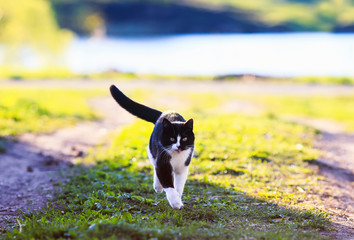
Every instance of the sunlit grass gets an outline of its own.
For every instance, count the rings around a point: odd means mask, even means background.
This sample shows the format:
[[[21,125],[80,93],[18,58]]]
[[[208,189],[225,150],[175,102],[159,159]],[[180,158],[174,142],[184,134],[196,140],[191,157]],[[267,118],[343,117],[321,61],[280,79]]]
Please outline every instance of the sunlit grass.
[[[297,117],[307,117],[317,119],[322,119],[334,121],[343,126],[344,130],[350,131],[354,131],[354,93],[351,95],[283,95],[256,94],[228,94],[230,93],[221,94],[209,92],[210,93],[185,93],[180,101],[180,107],[187,108],[187,112],[192,116],[198,113],[210,114],[208,118],[213,114],[221,111],[233,112],[231,111],[242,113],[242,109],[236,106],[234,110],[232,104],[228,107],[229,103],[235,101],[235,103],[241,105],[248,102],[253,108],[250,112],[254,111],[260,114],[272,116],[280,118],[292,116]],[[165,98],[176,99],[181,98],[181,94],[172,91],[168,92],[163,92],[159,91],[159,96],[165,96]],[[145,90],[138,90],[137,95],[143,94],[147,98],[151,99],[158,93],[151,91],[147,95]],[[247,112],[247,106],[243,109]],[[155,105],[158,106],[155,100]]]
[[[213,76],[195,76],[173,75],[145,74],[140,74],[127,72],[109,71],[105,72],[89,73],[86,74],[82,73],[76,73],[65,67],[55,66],[48,66],[38,69],[29,69],[21,67],[17,67],[8,65],[6,66],[0,66],[0,82],[3,80],[46,80],[50,79],[65,80],[79,79],[94,80],[99,80],[101,81],[109,79],[119,79],[120,81],[127,80],[135,80],[140,79],[153,81],[158,80],[169,81],[192,80],[209,81],[213,79]]]
[[[315,208],[301,206],[301,202],[316,184],[317,179],[315,174],[307,165],[306,161],[317,157],[318,153],[313,147],[314,130],[300,125],[285,122],[271,115],[252,116],[230,113],[226,114],[218,110],[224,102],[223,98],[218,101],[217,96],[199,94],[185,95],[179,94],[181,101],[188,99],[188,106],[184,106],[185,118],[193,117],[195,121],[196,145],[196,154],[192,162],[183,200],[185,205],[182,210],[176,211],[169,206],[164,194],[156,194],[152,187],[152,169],[147,159],[146,148],[153,125],[139,120],[123,129],[116,137],[109,148],[94,152],[82,161],[97,164],[91,167],[74,167],[75,176],[61,185],[63,189],[52,206],[48,207],[43,213],[27,213],[21,223],[21,233],[18,228],[7,233],[6,238],[64,238],[78,239],[107,238],[142,239],[289,239],[324,239],[317,231],[328,230],[329,222],[326,213]]]
[[[49,132],[66,125],[71,125],[79,121],[87,120],[91,120],[97,117],[87,103],[87,99],[102,94],[103,91],[90,90],[75,90],[53,89],[37,89],[15,88],[2,88],[0,91],[0,137],[4,137],[21,134],[27,132]]]
[[[301,83],[316,84],[333,84],[350,85],[354,85],[354,77],[326,77],[322,76],[322,77],[309,76],[307,77],[297,77],[292,80],[295,82]]]
[[[50,67],[45,67],[41,69],[36,70],[23,68],[21,67],[7,66],[3,66],[1,67],[0,68],[0,80],[6,80],[10,79],[17,80],[30,80],[34,79],[38,80],[51,79],[72,79],[74,78],[81,77],[70,70],[68,68],[52,66]]]
[[[116,78],[123,79],[136,79],[139,77],[132,73],[110,72],[95,73],[89,74],[84,74],[76,73],[65,67],[55,66],[48,66],[38,69],[28,69],[20,67],[8,66],[4,66],[0,67],[0,80],[35,80],[58,79],[62,80],[81,79],[89,79],[93,80],[112,79]]]
[[[332,120],[344,125],[344,129],[350,131],[354,131],[354,94],[349,96],[268,96],[256,97],[252,100],[263,106],[268,113],[275,115],[284,115],[301,116],[320,119]]]

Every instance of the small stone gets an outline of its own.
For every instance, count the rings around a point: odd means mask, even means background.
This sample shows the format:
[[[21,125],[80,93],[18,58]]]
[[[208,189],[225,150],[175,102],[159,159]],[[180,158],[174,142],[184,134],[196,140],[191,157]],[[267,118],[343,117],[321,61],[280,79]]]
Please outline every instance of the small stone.
[[[70,168],[74,166],[74,163],[70,162],[68,162],[67,164],[68,168],[69,166]]]
[[[27,168],[27,172],[33,172],[33,167],[29,166]]]
[[[80,157],[84,156],[84,152],[82,151],[77,151],[76,156],[76,157]]]

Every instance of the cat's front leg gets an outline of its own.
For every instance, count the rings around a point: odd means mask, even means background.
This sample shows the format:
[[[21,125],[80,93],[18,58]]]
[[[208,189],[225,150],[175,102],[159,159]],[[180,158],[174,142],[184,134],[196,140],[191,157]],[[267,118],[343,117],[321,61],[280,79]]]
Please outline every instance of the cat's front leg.
[[[171,188],[171,187],[169,188],[164,188],[165,193],[166,191],[166,196],[169,203],[174,209],[181,209],[183,207],[183,203],[182,203],[180,194],[177,192],[175,188]]]
[[[177,191],[181,197],[182,197],[185,184],[187,179],[188,173],[188,167],[186,166],[181,172],[177,173],[174,174],[174,185]]]
[[[181,200],[181,196],[177,191],[174,186],[173,179],[172,167],[169,161],[165,161],[162,159],[158,159],[161,160],[157,162],[156,167],[156,174],[162,186],[164,191],[166,192],[166,196],[169,203],[173,208],[177,209],[181,209],[183,205]]]

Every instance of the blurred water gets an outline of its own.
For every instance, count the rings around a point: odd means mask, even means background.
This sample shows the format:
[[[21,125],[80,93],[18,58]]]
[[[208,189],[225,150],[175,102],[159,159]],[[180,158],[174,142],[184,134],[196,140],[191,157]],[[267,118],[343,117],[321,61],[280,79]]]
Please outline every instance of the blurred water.
[[[323,76],[354,76],[354,34],[308,33],[291,33],[287,34],[230,34],[186,35],[140,38],[75,39],[69,47],[66,58],[68,66],[76,72],[84,73],[105,71],[111,69],[128,72],[188,75],[208,75],[239,74],[248,73],[271,76],[299,76],[304,75]]]

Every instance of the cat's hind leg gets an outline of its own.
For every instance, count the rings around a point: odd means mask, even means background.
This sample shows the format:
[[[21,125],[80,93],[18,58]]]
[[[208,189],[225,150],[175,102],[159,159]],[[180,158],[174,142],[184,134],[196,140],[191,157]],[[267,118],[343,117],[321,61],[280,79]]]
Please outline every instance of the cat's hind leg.
[[[147,150],[148,157],[153,167],[154,174],[153,179],[153,187],[156,192],[162,192],[163,190],[163,188],[160,182],[156,172],[156,158],[155,160],[151,153],[150,148],[148,145]]]
[[[162,192],[163,190],[163,188],[160,182],[156,173],[156,171],[154,168],[154,175],[153,182],[154,180],[153,186],[155,191],[158,192]]]

